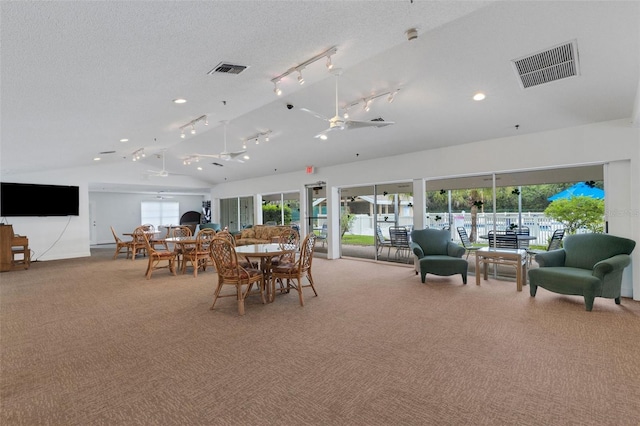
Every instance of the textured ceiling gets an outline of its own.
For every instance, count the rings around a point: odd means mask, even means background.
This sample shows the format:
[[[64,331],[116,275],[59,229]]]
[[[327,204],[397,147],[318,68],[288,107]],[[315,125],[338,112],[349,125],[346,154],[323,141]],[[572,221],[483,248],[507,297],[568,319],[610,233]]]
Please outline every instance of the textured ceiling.
[[[616,119],[633,118],[639,80],[640,48],[640,3],[608,1],[490,2],[383,1],[371,2],[339,1],[79,2],[1,2],[1,164],[3,181],[25,172],[78,167],[114,168],[121,177],[124,169],[136,176],[129,185],[149,185],[147,170],[163,167],[158,154],[165,150],[167,171],[194,176],[207,185],[303,169],[310,164],[320,167],[464,143]],[[306,108],[331,118],[335,111],[335,78],[326,70],[324,59],[303,69],[306,85],[298,85],[294,74],[282,80],[283,97],[275,96],[271,79],[332,46],[338,46],[332,62],[344,72],[339,78],[339,103],[341,107],[370,95],[400,88],[393,104],[379,97],[367,113],[359,106],[350,110],[352,119],[369,120],[381,117],[396,124],[382,128],[331,132],[327,142],[313,138],[329,124],[299,109]],[[520,88],[511,60],[572,40],[577,40],[581,75],[527,89]],[[244,164],[217,160],[223,167],[211,165],[214,160],[186,166],[182,159],[195,153],[214,154],[223,151],[223,120],[228,120],[227,137],[229,150],[240,150],[244,139],[263,131],[272,130],[270,142],[246,147],[251,159]],[[238,75],[206,74],[222,61],[249,67]],[[197,123],[197,133],[181,140],[179,127],[204,114],[210,124]],[[131,162],[131,153],[142,147],[148,155],[138,163]],[[417,27],[419,38],[409,43],[404,32]],[[94,187],[113,188],[118,184],[101,178]],[[477,90],[488,95],[483,103],[470,100]],[[184,106],[171,103],[178,96],[189,100]]]

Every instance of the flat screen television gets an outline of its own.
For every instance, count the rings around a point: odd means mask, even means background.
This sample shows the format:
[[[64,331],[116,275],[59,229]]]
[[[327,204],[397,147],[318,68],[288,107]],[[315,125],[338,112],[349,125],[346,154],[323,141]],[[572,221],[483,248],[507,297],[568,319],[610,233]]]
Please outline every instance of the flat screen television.
[[[0,182],[0,216],[5,217],[44,216],[79,216],[79,186],[71,186],[35,184]]]

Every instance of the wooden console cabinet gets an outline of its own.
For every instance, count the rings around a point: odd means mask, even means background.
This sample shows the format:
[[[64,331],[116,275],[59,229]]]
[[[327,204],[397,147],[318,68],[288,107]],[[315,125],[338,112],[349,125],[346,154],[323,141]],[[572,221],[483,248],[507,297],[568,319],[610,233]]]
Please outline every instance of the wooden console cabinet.
[[[26,236],[15,235],[13,231],[12,225],[0,225],[0,272],[22,269],[28,269],[30,265],[30,252],[28,240]]]

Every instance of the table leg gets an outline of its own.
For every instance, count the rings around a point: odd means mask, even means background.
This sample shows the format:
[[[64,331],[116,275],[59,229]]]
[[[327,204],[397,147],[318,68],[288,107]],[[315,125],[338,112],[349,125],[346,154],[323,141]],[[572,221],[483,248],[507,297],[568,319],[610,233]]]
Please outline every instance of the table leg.
[[[481,264],[480,260],[481,256],[477,254],[476,253],[475,260],[475,273],[476,285],[480,285],[480,264]]]
[[[518,259],[516,267],[516,275],[517,291],[522,291],[522,275],[521,260],[522,260],[520,255],[518,255]]]

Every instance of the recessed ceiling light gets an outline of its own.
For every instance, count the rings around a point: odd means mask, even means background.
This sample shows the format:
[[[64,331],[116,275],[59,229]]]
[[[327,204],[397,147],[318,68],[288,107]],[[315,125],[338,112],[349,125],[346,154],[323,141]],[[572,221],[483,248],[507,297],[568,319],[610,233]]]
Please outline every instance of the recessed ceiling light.
[[[481,92],[477,92],[473,97],[474,100],[476,101],[480,101],[485,99],[485,94]]]
[[[180,98],[176,98],[178,99],[174,99],[173,102],[177,104],[183,104],[187,102],[186,99]]]
[[[121,140],[120,138],[120,142],[125,143],[123,142],[127,142],[130,140],[126,138],[122,138]]]
[[[102,159],[99,157],[94,157],[93,160],[95,161],[99,161]]]
[[[199,167],[198,165],[197,170],[202,171],[203,169],[200,165]]]

